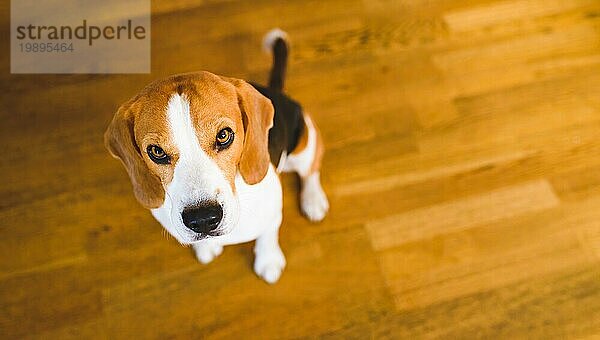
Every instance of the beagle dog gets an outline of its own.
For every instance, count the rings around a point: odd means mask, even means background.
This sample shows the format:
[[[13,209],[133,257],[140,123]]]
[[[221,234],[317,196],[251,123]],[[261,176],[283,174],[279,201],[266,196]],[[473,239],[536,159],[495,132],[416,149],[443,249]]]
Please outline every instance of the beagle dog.
[[[314,122],[298,103],[283,93],[288,50],[287,34],[277,28],[265,35],[264,46],[274,55],[268,88],[237,79],[219,76],[206,72],[189,73],[172,76],[152,83],[118,109],[104,136],[105,146],[113,156],[122,162],[130,178],[135,196],[141,205],[147,208],[169,233],[182,244],[192,245],[200,263],[209,263],[222,252],[223,246],[256,240],[254,250],[255,254],[254,271],[268,283],[276,283],[287,263],[278,243],[278,233],[282,218],[282,190],[278,173],[283,172],[296,172],[301,178],[300,206],[305,216],[312,221],[322,221],[328,210],[329,204],[320,182],[320,166],[324,151],[322,139]]]

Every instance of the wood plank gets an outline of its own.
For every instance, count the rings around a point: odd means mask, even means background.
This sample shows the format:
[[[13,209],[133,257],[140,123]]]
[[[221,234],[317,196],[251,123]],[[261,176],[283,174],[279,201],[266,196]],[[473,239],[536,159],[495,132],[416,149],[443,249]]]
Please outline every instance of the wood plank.
[[[448,24],[450,29],[456,31],[482,29],[495,24],[506,21],[513,22],[519,19],[529,19],[541,16],[549,16],[554,15],[577,8],[592,4],[595,2],[583,0],[566,2],[557,0],[546,1],[542,3],[534,0],[510,0],[506,1],[501,1],[465,9],[448,12],[443,17]]]
[[[478,291],[487,291],[509,284],[555,271],[596,261],[594,234],[597,235],[599,212],[590,209],[598,203],[598,196],[587,200],[538,213],[531,213],[505,220],[458,230],[451,230],[435,237],[416,240],[384,251],[381,260],[382,269],[391,288],[395,293],[398,309],[410,309],[448,300]]]
[[[535,181],[497,190],[487,193],[396,215],[366,223],[366,227],[369,232],[374,249],[380,250],[422,238],[429,238],[440,234],[508,218],[531,211],[539,211],[557,206],[560,202],[547,181]]]
[[[350,324],[338,331],[324,334],[329,337],[351,337],[357,334],[373,338],[399,337],[406,338],[518,338],[523,336],[548,339],[575,338],[596,339],[600,334],[599,292],[600,288],[597,278],[600,273],[597,266],[583,265],[557,273],[548,274],[535,279],[518,282],[495,290],[471,294],[461,298],[407,311],[398,312],[376,320],[370,324]],[[532,296],[532,292],[537,292],[536,297]]]

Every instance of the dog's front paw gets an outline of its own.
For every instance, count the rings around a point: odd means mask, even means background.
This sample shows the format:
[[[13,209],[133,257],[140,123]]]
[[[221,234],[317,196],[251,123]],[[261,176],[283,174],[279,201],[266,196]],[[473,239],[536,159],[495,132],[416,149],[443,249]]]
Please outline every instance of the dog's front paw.
[[[208,242],[200,242],[202,243],[192,244],[197,258],[201,263],[206,264],[212,262],[215,258],[221,254],[223,250],[222,246],[214,243]]]
[[[305,216],[312,222],[318,222],[324,219],[329,209],[329,202],[321,186],[318,175],[314,178],[310,178],[316,175],[311,175],[304,183],[301,193],[301,208]]]
[[[262,252],[257,252],[254,264],[254,270],[256,274],[268,283],[272,284],[276,283],[279,279],[286,265],[286,261],[282,252],[279,248],[268,251]]]

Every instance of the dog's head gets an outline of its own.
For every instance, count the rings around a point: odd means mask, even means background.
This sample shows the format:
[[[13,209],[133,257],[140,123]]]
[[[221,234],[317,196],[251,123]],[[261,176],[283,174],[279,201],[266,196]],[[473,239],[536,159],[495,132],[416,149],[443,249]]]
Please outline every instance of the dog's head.
[[[188,244],[207,237],[223,235],[229,232],[237,222],[239,214],[239,204],[236,192],[235,178],[238,172],[246,183],[253,184],[261,182],[269,168],[268,133],[273,121],[273,107],[270,101],[243,80],[220,77],[207,72],[201,72],[174,76],[152,83],[118,109],[105,134],[105,145],[112,155],[121,160],[132,182],[135,196],[145,208],[167,210],[171,224],[164,227],[179,241]]]

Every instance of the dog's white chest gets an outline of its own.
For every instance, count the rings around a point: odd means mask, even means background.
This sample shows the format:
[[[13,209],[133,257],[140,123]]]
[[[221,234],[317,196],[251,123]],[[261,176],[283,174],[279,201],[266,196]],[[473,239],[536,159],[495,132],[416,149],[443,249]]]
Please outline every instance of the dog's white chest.
[[[279,178],[272,166],[270,166],[266,176],[262,181],[254,185],[249,185],[245,183],[242,177],[238,174],[235,180],[240,211],[238,222],[230,233],[225,235],[212,238],[212,240],[223,245],[237,244],[254,240],[268,230],[281,223],[282,215],[282,190]]]

